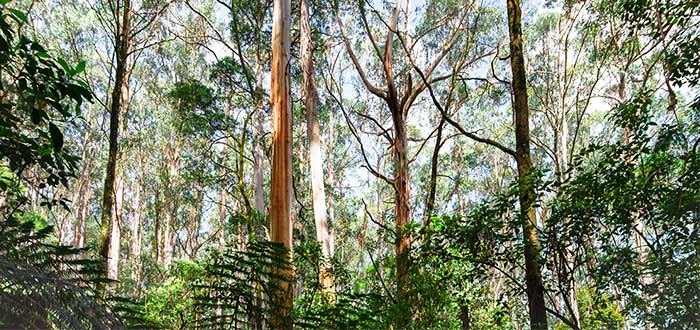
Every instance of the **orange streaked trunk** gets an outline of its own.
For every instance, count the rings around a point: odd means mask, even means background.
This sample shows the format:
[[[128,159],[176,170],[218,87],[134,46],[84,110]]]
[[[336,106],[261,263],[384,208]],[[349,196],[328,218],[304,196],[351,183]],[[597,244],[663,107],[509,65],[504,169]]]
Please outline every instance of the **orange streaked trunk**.
[[[290,0],[274,0],[273,13],[271,80],[272,126],[272,152],[270,206],[270,237],[272,242],[280,243],[290,251],[287,257],[291,261],[292,239],[291,206],[292,186],[292,118],[290,100],[290,77],[289,69],[290,47]],[[281,280],[280,287],[281,291],[273,298],[276,309],[273,313],[272,326],[276,329],[292,329],[293,325],[291,319],[293,299],[293,271],[289,268],[281,268],[276,271],[285,279]]]

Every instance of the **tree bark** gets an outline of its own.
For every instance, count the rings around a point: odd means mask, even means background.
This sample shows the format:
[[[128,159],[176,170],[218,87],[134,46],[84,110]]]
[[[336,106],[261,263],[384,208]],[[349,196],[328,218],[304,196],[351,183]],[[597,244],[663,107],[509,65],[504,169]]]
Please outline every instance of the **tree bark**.
[[[132,280],[138,283],[140,280],[141,262],[142,240],[142,210],[143,204],[141,198],[141,178],[137,176],[133,189],[134,196],[131,205],[133,210],[130,225],[131,223],[131,251],[130,256],[132,266],[131,275]],[[142,166],[141,162],[139,160],[139,166]]]
[[[221,185],[220,189],[218,210],[219,230],[217,237],[218,243],[218,250],[223,251],[226,242],[225,241],[226,234],[225,231],[225,227],[227,219],[227,198],[228,194],[227,190],[227,186],[224,181]],[[227,148],[225,143],[223,148],[224,156],[224,164],[226,164],[228,159],[227,152]],[[225,169],[223,178],[227,178],[227,172]]]
[[[445,121],[443,117],[439,123],[435,145],[431,159],[431,171],[429,181],[429,185],[428,196],[426,202],[426,206],[424,228],[427,228],[430,224],[430,220],[433,215],[434,210],[435,206],[436,190],[438,169],[439,153],[442,143],[442,138],[443,126]]]
[[[256,106],[256,115],[254,127],[256,136],[259,141],[254,142],[254,206],[261,216],[265,214],[263,182],[263,164],[264,160],[263,153],[263,147],[261,142],[263,133],[264,109],[262,89],[262,82],[263,78],[262,71],[262,61],[258,55],[256,58],[257,63],[256,68],[256,87],[258,91]]]
[[[471,318],[470,314],[469,307],[466,302],[464,304],[460,306],[460,313],[461,329],[464,330],[470,330],[471,328]]]
[[[271,84],[271,100],[273,112],[272,125],[272,156],[271,179],[270,214],[270,233],[271,241],[282,244],[288,251],[285,257],[291,261],[292,239],[292,228],[290,219],[291,211],[292,183],[292,117],[289,97],[290,89],[289,83],[290,33],[290,0],[274,0],[273,9]],[[291,318],[293,299],[293,271],[289,268],[280,268],[275,271],[283,278],[280,282],[280,292],[273,297],[275,304],[273,313],[274,317],[272,326],[276,329],[292,329],[293,325]]]
[[[165,220],[162,226],[162,262],[165,269],[167,270],[171,266],[174,250],[174,242],[175,232],[173,231],[175,219],[178,208],[177,180],[179,173],[179,149],[177,146],[173,146],[171,152],[168,168],[168,181],[167,186],[170,193],[165,196],[164,205],[165,203]],[[174,143],[178,143],[176,140]]]
[[[321,261],[320,272],[320,280],[322,291],[332,297],[334,293],[333,276],[327,266],[327,261],[331,259],[333,254],[332,245],[332,238],[330,234],[327,218],[326,199],[323,170],[323,156],[321,152],[320,129],[317,110],[318,106],[318,94],[314,76],[313,43],[309,18],[308,0],[301,0],[300,5],[301,60],[302,72],[302,97],[306,109],[307,129],[307,136],[309,143],[309,163],[311,178],[312,198],[317,240],[320,244],[323,256],[327,260]]]
[[[510,54],[512,74],[513,108],[515,120],[516,158],[518,173],[520,211],[520,219],[523,229],[523,237],[525,254],[526,284],[531,330],[547,330],[547,317],[544,296],[544,288],[541,274],[540,255],[541,245],[537,234],[535,204],[535,189],[532,174],[532,163],[530,149],[529,114],[525,67],[524,63],[520,0],[507,0],[507,6],[510,41]]]
[[[394,140],[394,145],[392,149],[393,165],[395,174],[394,179],[395,225],[397,235],[395,243],[397,268],[397,286],[399,293],[403,293],[406,289],[409,265],[409,234],[406,227],[409,222],[409,213],[410,185],[409,181],[407,131],[406,122],[402,109],[392,110],[392,119],[395,131]]]
[[[92,194],[92,188],[88,181],[84,183],[84,189],[82,189],[81,202],[78,208],[78,212],[77,216],[78,220],[78,224],[75,230],[74,246],[78,248],[83,248],[86,246],[87,234],[87,227],[86,220],[89,216],[90,201]]]
[[[128,98],[128,91],[127,60],[129,52],[129,45],[131,26],[131,5],[130,0],[125,0],[123,7],[122,20],[121,24],[117,23],[120,28],[115,31],[115,56],[116,60],[115,81],[111,96],[109,136],[109,150],[102,202],[102,212],[100,226],[100,235],[98,243],[98,250],[100,255],[106,264],[109,257],[110,235],[113,226],[112,211],[114,206],[116,170],[117,166],[118,146],[120,119],[120,114],[122,110],[123,104]],[[98,296],[104,295],[105,283],[98,284]],[[105,275],[107,275],[107,267],[105,267]]]
[[[124,191],[124,181],[122,176],[118,174],[115,184],[116,193],[115,198],[115,204],[112,210],[112,217],[113,221],[110,235],[108,267],[108,277],[113,280],[118,280],[121,245],[121,235],[122,215]]]
[[[222,169],[222,182],[220,183],[220,187],[218,211],[219,229],[217,237],[219,252],[223,251],[226,243],[226,225],[227,219],[228,179],[229,175],[228,171],[229,153],[229,139],[226,138],[222,146],[223,164]],[[226,117],[230,119],[232,107],[231,97],[227,97]]]

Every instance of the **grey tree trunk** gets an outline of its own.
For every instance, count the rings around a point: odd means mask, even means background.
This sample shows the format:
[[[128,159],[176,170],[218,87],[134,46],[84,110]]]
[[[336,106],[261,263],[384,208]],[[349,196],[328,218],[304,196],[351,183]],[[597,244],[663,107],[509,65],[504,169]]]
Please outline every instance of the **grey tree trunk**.
[[[123,4],[121,21],[120,28],[115,31],[115,56],[116,60],[115,81],[111,96],[109,136],[109,150],[102,202],[102,212],[100,226],[100,234],[98,242],[98,251],[106,264],[109,257],[110,238],[113,224],[113,213],[115,194],[115,182],[117,174],[118,142],[120,130],[120,115],[128,100],[128,88],[127,61],[130,47],[131,17],[131,0],[125,0]],[[104,296],[105,284],[98,284],[98,296]],[[105,276],[109,275],[105,266]]]

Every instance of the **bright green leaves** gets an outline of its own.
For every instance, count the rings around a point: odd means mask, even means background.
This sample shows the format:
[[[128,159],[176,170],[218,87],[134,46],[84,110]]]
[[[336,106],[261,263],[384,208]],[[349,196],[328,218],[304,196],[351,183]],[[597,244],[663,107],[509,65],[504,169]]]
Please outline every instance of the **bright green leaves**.
[[[86,66],[86,62],[84,61],[80,61],[76,66],[73,72],[73,75],[76,75],[81,73],[85,70]]]
[[[86,62],[82,61],[77,64],[75,68],[74,68],[67,63],[64,59],[59,57],[56,60],[61,67],[68,73],[70,77],[76,76],[84,71],[86,66]]]
[[[26,14],[20,11],[15,9],[9,8],[8,10],[13,14],[12,17],[17,20],[26,24],[28,21]]]

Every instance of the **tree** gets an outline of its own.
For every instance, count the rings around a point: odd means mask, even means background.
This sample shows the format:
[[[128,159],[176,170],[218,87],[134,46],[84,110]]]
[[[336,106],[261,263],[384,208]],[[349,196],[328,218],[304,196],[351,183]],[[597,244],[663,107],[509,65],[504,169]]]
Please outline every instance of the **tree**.
[[[291,256],[292,244],[291,203],[292,189],[292,162],[291,119],[289,63],[290,53],[290,0],[275,0],[273,10],[272,57],[271,90],[271,100],[273,112],[272,121],[272,155],[270,199],[270,240],[283,245]],[[275,299],[277,306],[275,313],[277,318],[273,323],[275,328],[282,329],[292,329],[292,324],[289,319],[292,310],[293,296],[292,269],[277,269],[279,275],[283,277],[280,287],[281,291]]]
[[[515,155],[518,171],[518,180],[520,211],[520,220],[522,224],[526,272],[526,282],[530,319],[531,329],[547,329],[547,315],[544,297],[544,287],[541,273],[540,254],[541,246],[538,236],[535,206],[535,194],[534,175],[530,151],[529,111],[523,48],[520,0],[507,0],[508,19],[510,42],[510,58],[512,73],[513,109],[515,124],[516,151]]]
[[[318,93],[314,77],[315,76],[313,53],[314,48],[309,16],[309,6],[307,0],[301,0],[300,7],[301,52],[302,78],[302,96],[306,110],[307,128],[307,136],[309,144],[309,164],[311,176],[312,198],[317,240],[320,244],[323,257],[327,260],[331,260],[333,253],[333,240],[329,230],[326,207],[326,199],[323,170],[323,158],[321,151],[320,131],[318,115]],[[334,291],[333,278],[324,260],[321,265],[320,273],[322,290],[331,295]]]
[[[120,124],[120,116],[129,105],[129,81],[133,63],[130,63],[130,58],[153,45],[152,41],[148,40],[155,22],[167,8],[168,2],[157,1],[153,3],[143,4],[145,13],[140,13],[132,5],[131,0],[125,0],[107,6],[114,21],[101,18],[105,28],[109,27],[114,48],[114,80],[108,104],[110,117],[109,126],[109,147],[102,199],[102,208],[98,244],[98,251],[107,263],[106,271],[112,279],[117,279],[120,250],[120,224],[114,221],[119,221],[121,205],[115,205],[115,199],[118,203],[122,198],[123,181],[120,185],[118,169]],[[99,292],[103,293],[105,286],[101,285]],[[135,11],[138,18],[134,21]]]
[[[407,117],[411,108],[418,97],[426,88],[426,83],[422,81],[414,85],[410,75],[404,77],[405,71],[393,68],[403,58],[394,54],[395,37],[402,39],[402,34],[409,31],[399,31],[399,16],[402,11],[408,16],[409,8],[402,8],[402,1],[396,1],[389,22],[384,22],[386,30],[386,38],[382,49],[377,42],[368,22],[371,17],[365,8],[370,5],[363,1],[359,5],[362,26],[369,38],[373,55],[378,59],[384,86],[378,88],[371,81],[354,51],[340,16],[339,9],[336,7],[336,20],[347,52],[365,88],[372,94],[381,99],[386,106],[390,115],[393,135],[375,119],[366,115],[360,115],[376,124],[382,132],[380,135],[386,138],[391,147],[393,177],[387,177],[367,162],[367,158],[364,154],[366,166],[372,174],[380,178],[394,189],[394,221],[396,261],[396,276],[397,290],[401,296],[407,291],[407,279],[409,274],[410,216],[410,188],[409,167],[410,159],[408,145]],[[464,27],[464,23],[469,11],[465,13],[455,11],[451,16],[456,18],[457,23],[451,26],[443,21],[439,26],[446,30],[441,32],[452,33],[442,44],[429,61],[426,69],[422,70],[420,75],[438,81],[446,77],[430,78],[458,40],[459,33]],[[411,58],[411,50],[427,33],[418,33],[418,38],[412,41],[412,45],[404,47],[404,56]],[[356,134],[358,143],[363,143]],[[375,9],[372,13],[380,15]]]
[[[116,279],[115,262],[118,262],[118,254],[110,254],[110,245],[112,251],[119,250],[119,242],[113,242],[110,236],[118,233],[118,229],[112,229],[115,227],[113,215],[115,195],[115,184],[117,177],[117,165],[120,116],[123,107],[128,106],[128,93],[127,58],[130,50],[131,18],[131,0],[126,0],[121,6],[115,7],[114,17],[119,17],[120,20],[114,22],[114,49],[116,64],[114,85],[111,95],[110,104],[109,145],[108,158],[102,198],[102,214],[100,224],[98,247],[99,254],[107,263],[106,271],[112,279]],[[104,285],[101,285],[100,294],[104,294]],[[116,256],[117,260],[112,260]]]

